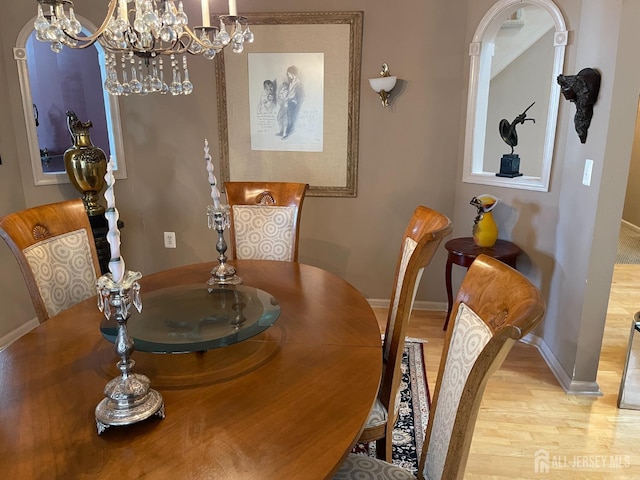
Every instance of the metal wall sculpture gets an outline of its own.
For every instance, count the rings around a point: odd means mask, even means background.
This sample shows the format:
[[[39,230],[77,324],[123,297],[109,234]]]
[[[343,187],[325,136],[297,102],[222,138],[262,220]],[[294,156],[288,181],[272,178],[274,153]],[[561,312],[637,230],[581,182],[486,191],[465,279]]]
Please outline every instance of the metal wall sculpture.
[[[575,128],[582,144],[586,143],[588,129],[590,125],[593,113],[593,107],[597,101],[601,80],[601,75],[597,70],[590,68],[584,68],[576,75],[558,75],[557,81],[565,98],[571,102],[576,104],[576,113],[574,119]]]

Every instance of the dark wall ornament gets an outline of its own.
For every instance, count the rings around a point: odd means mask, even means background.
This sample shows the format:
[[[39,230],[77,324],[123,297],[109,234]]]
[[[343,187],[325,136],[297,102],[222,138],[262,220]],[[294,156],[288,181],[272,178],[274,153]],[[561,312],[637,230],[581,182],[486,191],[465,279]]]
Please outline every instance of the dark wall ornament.
[[[571,102],[576,104],[576,113],[574,119],[575,128],[582,144],[586,143],[588,129],[590,125],[593,113],[593,107],[597,101],[601,80],[601,75],[597,70],[590,68],[584,68],[576,75],[558,75],[557,81],[561,88],[561,91],[564,97]]]

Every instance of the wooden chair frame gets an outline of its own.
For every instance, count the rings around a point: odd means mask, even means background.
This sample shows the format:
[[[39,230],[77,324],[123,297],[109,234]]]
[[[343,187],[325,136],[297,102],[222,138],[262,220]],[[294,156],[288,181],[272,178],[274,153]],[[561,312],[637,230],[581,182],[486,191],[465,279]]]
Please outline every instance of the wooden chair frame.
[[[501,365],[514,343],[521,339],[542,320],[545,310],[545,304],[539,289],[520,273],[498,260],[481,253],[471,265],[458,292],[450,318],[451,326],[447,331],[426,433],[419,464],[418,479],[443,480],[456,480],[463,479],[480,404],[488,379]],[[359,478],[377,478],[381,479],[416,478],[411,473],[388,462],[369,459],[360,455],[349,454],[333,480],[345,480]],[[454,365],[457,375],[448,378],[453,381],[447,384],[448,403],[444,403],[442,408],[456,408],[453,424],[447,424],[448,418],[439,415],[439,403],[452,341],[455,335],[463,335],[455,341],[461,349]],[[442,418],[440,436],[431,441],[438,418]],[[462,304],[469,308],[460,322],[458,314]],[[454,381],[465,378],[464,383]]]
[[[385,354],[383,375],[378,398],[387,411],[387,423],[377,428],[365,429],[358,441],[364,443],[377,440],[376,453],[379,458],[386,460],[391,458],[392,434],[397,417],[396,398],[401,380],[401,363],[405,340],[405,331],[412,311],[416,290],[420,282],[422,270],[430,263],[443,238],[452,232],[452,223],[448,217],[427,207],[420,206],[415,209],[404,233],[396,268],[383,348]],[[407,237],[417,243],[406,264],[402,278],[403,259]],[[394,317],[394,305],[398,302]],[[398,293],[400,281],[402,285]]]
[[[54,237],[81,229],[86,230],[93,266],[97,276],[101,271],[90,222],[81,198],[67,201],[38,206],[6,215],[0,219],[0,234],[11,250],[17,261],[25,281],[38,318],[41,323],[48,320],[49,316],[35,278],[23,251],[27,248],[47,238]]]
[[[545,310],[545,303],[539,290],[523,275],[504,263],[486,255],[479,255],[469,268],[456,297],[449,320],[451,327],[447,331],[435,390],[430,410],[430,419],[426,431],[424,447],[422,451],[418,478],[422,479],[429,443],[431,438],[434,418],[438,408],[438,403],[442,381],[451,343],[451,338],[456,329],[454,324],[461,303],[465,304],[478,315],[494,334],[476,360],[466,381],[455,418],[441,479],[463,479],[479,408],[488,379],[501,365],[515,342],[521,339],[542,320]]]
[[[233,205],[259,205],[290,206],[295,207],[294,222],[294,250],[293,261],[298,262],[299,230],[302,207],[306,192],[309,188],[309,184],[301,183],[275,182],[225,182],[224,186],[231,213],[231,220],[230,237],[233,248],[232,258],[237,260],[236,243],[233,210]]]

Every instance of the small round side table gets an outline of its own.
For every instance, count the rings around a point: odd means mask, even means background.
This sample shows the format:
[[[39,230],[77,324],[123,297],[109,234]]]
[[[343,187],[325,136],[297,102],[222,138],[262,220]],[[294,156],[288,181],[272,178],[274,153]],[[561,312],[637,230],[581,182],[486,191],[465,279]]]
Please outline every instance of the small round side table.
[[[453,238],[445,243],[445,248],[448,252],[445,275],[448,303],[447,315],[443,329],[446,330],[449,322],[449,317],[451,313],[453,301],[451,278],[452,265],[455,264],[467,268],[470,266],[478,255],[484,254],[499,260],[516,269],[516,260],[521,251],[519,247],[511,242],[504,240],[498,239],[493,247],[480,247],[475,244],[472,237]]]

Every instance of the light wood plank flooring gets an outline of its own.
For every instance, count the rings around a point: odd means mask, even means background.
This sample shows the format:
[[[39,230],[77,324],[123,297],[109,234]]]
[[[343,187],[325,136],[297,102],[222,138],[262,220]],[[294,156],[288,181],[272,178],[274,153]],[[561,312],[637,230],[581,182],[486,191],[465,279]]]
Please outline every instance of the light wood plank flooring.
[[[479,413],[466,471],[465,479],[640,479],[640,411],[617,409],[617,400],[620,381],[626,355],[630,326],[634,313],[640,310],[640,265],[616,265],[613,280],[597,380],[604,397],[569,396],[565,394],[535,347],[520,343],[516,344],[500,369],[488,382]],[[424,346],[428,379],[432,392],[437,375],[444,334],[442,330],[445,312],[415,311],[410,322],[408,336],[429,340]],[[540,450],[539,459],[545,460],[541,455],[548,455],[549,472],[536,471],[536,452]],[[386,317],[386,309],[375,309],[382,330]]]

